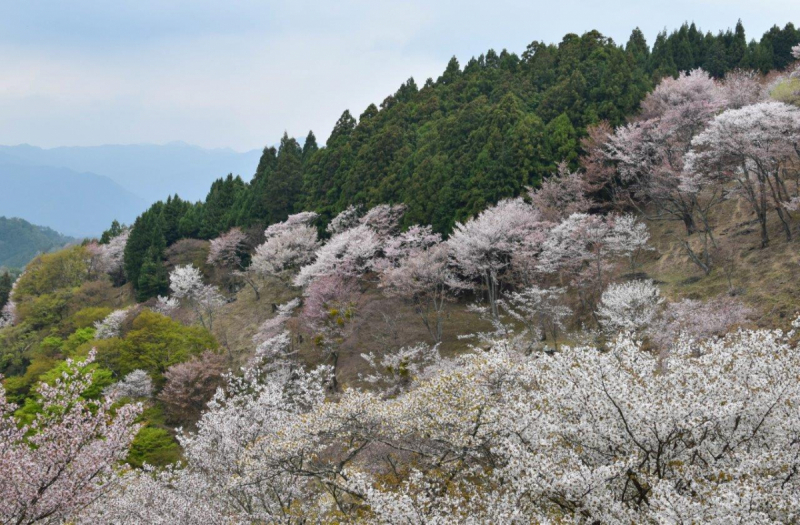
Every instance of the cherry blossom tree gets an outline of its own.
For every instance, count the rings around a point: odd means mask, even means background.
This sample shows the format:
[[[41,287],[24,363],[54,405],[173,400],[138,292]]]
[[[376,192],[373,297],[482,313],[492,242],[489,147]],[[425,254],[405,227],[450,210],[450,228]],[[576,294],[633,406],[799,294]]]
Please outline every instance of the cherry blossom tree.
[[[664,301],[657,286],[651,281],[636,280],[624,283],[610,285],[603,293],[597,313],[601,324],[605,330],[612,334],[623,331],[640,333],[651,325],[656,318]]]
[[[800,400],[796,371],[800,366],[800,353],[792,342],[800,323],[791,331],[742,331],[698,344],[677,341],[663,358],[647,352],[624,335],[604,349],[563,347],[558,353],[527,356],[506,350],[503,344],[483,352],[464,355],[388,397],[351,390],[326,403],[320,375],[310,372],[264,374],[250,368],[218,392],[194,433],[182,436],[187,466],[158,473],[134,472],[82,516],[84,522],[223,523],[356,521],[370,523],[498,523],[530,522],[621,523],[792,523],[797,514],[800,421],[794,416]]]
[[[510,317],[523,324],[528,341],[527,354],[532,351],[537,341],[542,337],[549,337],[555,349],[558,350],[558,335],[565,330],[565,320],[572,315],[571,309],[563,304],[565,288],[541,288],[537,286],[532,286],[525,289],[507,294],[501,302],[501,307]]]
[[[211,240],[207,260],[208,264],[221,267],[229,271],[234,278],[240,279],[253,290],[256,300],[260,300],[260,289],[258,281],[254,277],[254,272],[248,271],[247,263],[249,259],[248,254],[249,244],[247,236],[240,228],[234,228],[216,238]]]
[[[176,298],[172,297],[158,296],[156,300],[156,304],[152,308],[152,310],[162,315],[169,317],[176,309],[180,307],[180,302]]]
[[[243,261],[243,253],[247,248],[247,238],[240,228],[232,228],[231,230],[210,241],[207,261],[209,264],[218,265],[233,269],[242,269]]]
[[[342,346],[354,330],[354,322],[359,310],[362,293],[354,278],[339,274],[327,274],[317,278],[306,287],[301,320],[314,335],[315,346],[321,351],[324,361],[332,366],[332,387],[335,392],[339,387],[337,374],[340,354]]]
[[[171,422],[192,424],[199,419],[201,413],[211,399],[218,388],[224,384],[223,374],[227,371],[224,357],[209,351],[203,353],[186,362],[173,365],[168,368],[164,374],[166,382],[158,398],[163,403],[167,416]]]
[[[209,330],[213,329],[213,321],[220,308],[226,304],[226,300],[215,286],[204,284],[199,270],[190,264],[176,267],[170,274],[170,288],[174,297],[185,303],[192,309],[203,326]]]
[[[326,504],[315,497],[325,492],[323,483],[315,483],[316,479],[329,480],[348,465],[346,452],[329,463],[336,470],[328,474],[325,468],[329,464],[321,457],[326,425],[335,432],[334,414],[303,422],[306,415],[322,405],[327,368],[323,367],[307,372],[301,369],[291,374],[283,372],[266,374],[257,364],[247,367],[241,375],[229,376],[226,387],[217,391],[199,422],[196,431],[178,436],[184,450],[185,466],[156,472],[146,470],[129,472],[108,496],[83,513],[80,523],[180,523],[189,525],[235,523],[301,523],[316,515],[317,508]],[[354,418],[354,410],[346,415]],[[343,458],[342,466],[334,467]]]
[[[453,299],[455,294],[465,287],[452,270],[447,245],[439,243],[431,246],[412,250],[395,264],[386,268],[381,275],[381,286],[389,297],[400,297],[411,301],[417,314],[428,331],[434,343],[439,343],[442,338],[443,322],[446,315],[445,308],[447,303]]]
[[[251,270],[257,274],[281,277],[313,261],[319,245],[317,230],[312,224],[317,219],[317,214],[312,212],[304,212],[287,217],[287,221],[269,226],[265,232],[265,242],[257,247],[252,259]]]
[[[313,281],[325,276],[335,275],[347,277],[356,277],[370,269],[373,259],[378,253],[382,246],[381,240],[376,232],[368,226],[362,224],[336,234],[326,243],[316,251],[314,262],[301,268],[293,283],[298,286],[307,286]]]
[[[278,306],[275,310],[275,314],[272,318],[268,319],[262,323],[252,340],[258,345],[263,342],[273,338],[283,332],[286,324],[300,304],[300,300],[296,298]]]
[[[465,223],[458,223],[447,243],[453,260],[459,272],[466,277],[479,281],[486,293],[491,313],[496,319],[499,314],[497,303],[502,287],[511,280],[511,266],[512,258],[516,252],[523,252],[535,247],[538,251],[539,234],[544,226],[537,210],[520,198],[502,200],[496,205],[485,210]]]
[[[631,214],[626,214],[615,218],[609,240],[612,251],[628,258],[631,273],[635,271],[639,263],[639,258],[643,252],[655,249],[647,243],[651,237],[645,223],[639,221],[635,215]]]
[[[588,185],[581,175],[576,172],[571,172],[567,164],[563,162],[559,164],[557,176],[543,180],[540,188],[528,191],[533,205],[539,212],[542,220],[557,223],[576,213],[583,213],[588,212],[592,202],[587,198]]]
[[[16,322],[16,304],[13,300],[9,299],[0,312],[0,329],[10,326],[13,326]]]
[[[628,188],[621,180],[613,158],[609,153],[609,146],[615,131],[606,121],[602,121],[597,124],[587,127],[586,134],[587,136],[581,139],[581,148],[585,153],[579,160],[583,169],[580,175],[585,183],[585,190],[595,206],[611,209],[618,209],[626,207],[628,202]]]
[[[766,96],[762,78],[756,71],[748,70],[735,70],[726,74],[721,86],[721,96],[723,97],[725,107],[731,109],[738,109],[764,100]]]
[[[538,262],[538,270],[545,274],[554,274],[559,276],[562,286],[570,285],[576,290],[582,305],[588,311],[592,311],[603,289],[613,276],[614,264],[617,257],[627,255],[622,248],[633,246],[620,244],[614,230],[615,217],[611,215],[606,216],[582,214],[573,214],[551,230],[542,246]]]
[[[374,207],[369,210],[359,219],[359,223],[364,225],[370,228],[380,236],[384,238],[395,235],[399,232],[400,224],[401,219],[406,210],[406,206],[402,204],[394,205],[383,204]]]
[[[107,339],[120,336],[121,328],[129,313],[129,309],[120,309],[113,312],[100,321],[94,322],[95,334],[95,339]]]
[[[639,202],[653,203],[659,211],[657,218],[682,221],[689,236],[697,230],[698,196],[699,187],[682,185],[685,157],[690,149],[692,139],[723,108],[724,102],[718,85],[709,75],[701,70],[696,70],[689,73],[683,73],[676,79],[667,76],[642,103],[641,117],[633,123],[617,129],[606,145],[607,158],[616,163],[622,181],[630,185],[633,199],[629,202],[635,205]]]
[[[148,373],[141,369],[137,369],[128,374],[120,381],[104,389],[103,394],[111,399],[115,402],[122,398],[148,398],[152,396],[153,392],[153,383]]]
[[[99,244],[93,241],[85,246],[91,257],[90,264],[90,272],[94,274],[95,272],[108,274],[111,278],[113,283],[118,286],[125,282],[125,276],[123,264],[124,251],[130,234],[130,229],[125,228],[121,233],[110,239],[104,244]]]
[[[0,522],[20,524],[69,522],[74,515],[93,502],[112,486],[119,461],[125,458],[129,444],[139,428],[133,422],[141,410],[140,405],[129,404],[115,409],[112,416],[110,398],[103,401],[88,401],[80,396],[91,386],[93,374],[84,367],[92,362],[94,353],[82,363],[68,360],[65,373],[51,385],[41,383],[36,396],[41,407],[30,424],[23,424],[14,414],[17,407],[6,400],[4,390],[0,388]]]
[[[433,347],[423,343],[410,346],[402,347],[394,351],[385,353],[378,357],[374,352],[362,353],[361,356],[369,365],[371,373],[364,375],[360,374],[360,378],[369,383],[383,385],[383,392],[388,396],[394,396],[411,388],[417,380],[423,377],[428,370],[440,366],[442,361],[437,345]]]
[[[344,210],[331,220],[326,229],[332,235],[336,235],[356,226],[360,222],[360,218],[363,214],[363,210],[362,206],[350,205]]]
[[[733,181],[738,185],[740,192],[751,206],[760,224],[762,248],[768,245],[767,214],[770,208],[774,208],[783,226],[787,239],[791,238],[786,205],[791,201],[784,174],[791,164],[797,162],[797,145],[800,141],[800,109],[778,102],[764,102],[725,112],[715,118],[704,131],[692,140],[692,150],[687,161],[686,172],[700,180],[709,179],[724,182]]]
[[[680,337],[685,337],[695,342],[699,342],[714,338],[722,337],[734,327],[746,324],[754,314],[753,310],[735,298],[727,295],[723,295],[705,302],[691,299],[687,299],[667,304],[658,320],[652,324],[648,332],[652,340],[662,348],[667,348]]]
[[[398,235],[386,239],[382,248],[383,256],[373,261],[373,269],[380,271],[388,266],[395,265],[412,255],[435,246],[442,242],[441,235],[433,232],[430,226],[413,225],[407,230]]]

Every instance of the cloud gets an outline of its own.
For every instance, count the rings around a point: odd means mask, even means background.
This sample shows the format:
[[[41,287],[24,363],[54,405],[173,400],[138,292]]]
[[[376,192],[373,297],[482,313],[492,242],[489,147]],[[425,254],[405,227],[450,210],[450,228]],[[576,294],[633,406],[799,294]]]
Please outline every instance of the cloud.
[[[230,146],[241,151],[277,141],[283,131],[302,136],[311,128],[323,141],[344,108],[357,115],[371,102],[378,103],[412,75],[420,82],[439,75],[454,53],[462,62],[491,48],[522,52],[530,41],[558,42],[566,32],[581,33],[594,27],[623,44],[633,26],[641,26],[651,43],[659,29],[676,27],[685,20],[695,20],[703,28],[715,31],[734,25],[741,15],[750,37],[757,37],[773,23],[784,23],[797,16],[792,2],[766,1],[758,3],[678,0],[670,3],[618,0],[595,2],[573,0],[524,2],[517,0],[486,2],[449,0],[397,2],[341,0],[337,2],[271,2],[236,0],[227,2],[173,1],[108,2],[77,0],[67,3],[30,0],[0,6],[0,120],[11,125],[0,127],[0,143],[27,142],[43,146],[183,141],[209,147]]]

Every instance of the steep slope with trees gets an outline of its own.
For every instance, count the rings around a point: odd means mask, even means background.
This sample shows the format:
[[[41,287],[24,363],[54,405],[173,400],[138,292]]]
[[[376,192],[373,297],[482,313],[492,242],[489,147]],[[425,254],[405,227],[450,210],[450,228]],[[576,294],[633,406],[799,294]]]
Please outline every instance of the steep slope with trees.
[[[190,237],[210,239],[234,226],[262,228],[302,210],[319,212],[322,226],[352,203],[370,207],[383,203],[403,203],[408,206],[403,225],[430,224],[437,233],[447,234],[459,222],[504,198],[513,197],[555,173],[562,160],[575,169],[588,127],[604,121],[615,127],[624,122],[660,78],[701,67],[718,78],[734,68],[783,69],[792,61],[791,48],[800,38],[800,32],[791,24],[771,29],[758,41],[747,42],[742,25],[717,35],[702,32],[688,24],[669,34],[661,33],[650,50],[640,30],[634,30],[625,46],[619,46],[596,31],[566,37],[557,45],[534,42],[520,55],[491,50],[461,66],[454,57],[438,80],[428,79],[421,87],[411,78],[378,106],[371,105],[357,118],[346,110],[335,125],[325,145],[320,147],[311,131],[302,146],[286,135],[278,148],[265,148],[252,181],[229,176],[214,183],[203,204],[156,203],[134,226],[133,237],[144,238],[130,254],[127,264],[141,268],[148,250],[163,260],[163,249],[174,241],[168,237],[163,244],[156,228],[178,232],[174,239]],[[169,212],[159,220],[152,219],[168,208]],[[138,286],[138,270],[134,270],[134,286]]]
[[[145,212],[131,230],[115,223],[99,241],[39,256],[16,282],[0,315],[0,370],[7,376],[0,402],[0,465],[14,474],[0,481],[0,518],[25,524],[49,519],[82,523],[384,523],[389,522],[796,523],[800,486],[800,383],[797,210],[800,206],[800,64],[785,72],[730,71],[720,78],[700,69],[661,78],[632,113],[617,123],[588,123],[574,159],[565,154],[548,177],[457,221],[444,233],[414,219],[411,203],[352,204],[330,218],[317,211],[296,211],[287,202],[305,196],[296,176],[328,147],[309,154],[285,136],[278,156],[264,158],[265,172],[285,199],[260,203],[268,226],[235,226],[214,235],[252,187],[233,176],[217,182],[208,201],[197,206],[173,197]],[[114,469],[130,443],[125,469]],[[789,50],[800,61],[800,38]]]

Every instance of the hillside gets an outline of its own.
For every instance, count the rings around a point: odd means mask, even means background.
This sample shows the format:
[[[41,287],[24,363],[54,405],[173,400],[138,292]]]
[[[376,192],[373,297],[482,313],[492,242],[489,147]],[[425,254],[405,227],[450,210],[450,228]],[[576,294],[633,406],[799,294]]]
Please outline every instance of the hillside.
[[[453,59],[439,78],[418,83],[412,78],[380,103],[368,106],[358,117],[345,110],[324,145],[318,145],[312,132],[302,146],[286,135],[277,148],[265,148],[252,180],[231,177],[214,182],[202,206],[185,203],[158,203],[142,215],[133,229],[131,250],[125,260],[135,285],[156,225],[166,234],[165,246],[181,238],[210,239],[232,227],[260,228],[285,219],[291,213],[310,210],[320,214],[322,225],[351,204],[360,204],[368,208],[383,203],[403,203],[409,206],[402,225],[429,224],[438,232],[447,235],[455,225],[501,199],[515,196],[555,173],[557,164],[564,161],[576,169],[588,127],[603,121],[615,127],[636,111],[641,100],[661,77],[701,67],[719,77],[736,68],[753,68],[765,72],[786,67],[792,60],[791,47],[800,37],[800,32],[791,24],[770,30],[759,40],[747,41],[743,25],[715,35],[687,24],[669,34],[662,32],[651,48],[637,29],[623,47],[595,31],[566,35],[558,45],[534,41],[520,54],[490,50],[462,65]]]
[[[49,228],[42,226],[37,226],[19,218],[8,218],[0,216],[0,267],[15,268],[22,268],[38,254],[45,253],[62,248],[69,243],[75,242],[75,239],[61,234]]]
[[[623,49],[596,32],[566,36],[558,46],[533,43],[522,56],[490,52],[461,68],[456,62],[420,89],[413,81],[356,120],[346,111],[325,146],[318,147],[312,132],[302,145],[285,134],[278,149],[266,147],[251,182],[231,175],[213,182],[205,202],[193,203],[174,196],[153,205],[127,229],[115,223],[101,239],[37,256],[15,282],[1,281],[9,300],[0,313],[0,434],[10,436],[0,461],[12,475],[0,487],[13,497],[0,511],[24,524],[34,512],[68,523],[680,523],[797,523],[800,494],[800,279],[800,90],[800,34],[791,24],[747,45],[743,29],[705,36],[691,25],[661,36],[650,50],[637,30]]]
[[[13,164],[0,162],[0,211],[7,216],[20,217],[32,223],[45,226],[75,237],[99,235],[114,219],[128,224],[133,221],[142,208],[146,206],[146,201],[125,190],[108,177],[86,172],[77,172],[69,169],[29,164]]]

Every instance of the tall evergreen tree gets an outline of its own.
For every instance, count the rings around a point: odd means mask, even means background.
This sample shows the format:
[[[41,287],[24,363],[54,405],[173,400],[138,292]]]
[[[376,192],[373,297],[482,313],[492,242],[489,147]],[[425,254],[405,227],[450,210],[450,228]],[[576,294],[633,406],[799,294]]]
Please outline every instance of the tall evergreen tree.
[[[13,284],[10,273],[6,270],[0,277],[0,311],[5,306],[9,299]]]
[[[319,148],[313,131],[309,131],[302,148],[302,158],[303,164],[307,163],[312,156],[317,152]]]
[[[302,179],[303,153],[302,149],[294,138],[290,138],[285,132],[280,142],[275,169],[268,178],[267,190],[269,198],[266,204],[267,219],[271,223],[282,221],[294,211],[299,194],[302,188]]]
[[[737,23],[731,44],[728,50],[727,70],[745,66],[745,62],[747,49],[747,42],[744,27],[740,19]]]
[[[639,68],[644,69],[646,68],[650,57],[650,50],[647,44],[646,39],[642,31],[638,27],[633,30],[625,47],[626,52],[633,57],[634,61]]]
[[[105,230],[101,236],[99,243],[102,244],[106,244],[113,238],[119,235],[123,232],[124,227],[115,219],[108,230]]]

